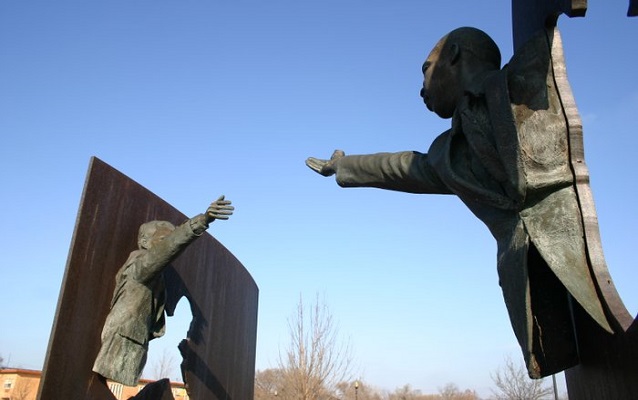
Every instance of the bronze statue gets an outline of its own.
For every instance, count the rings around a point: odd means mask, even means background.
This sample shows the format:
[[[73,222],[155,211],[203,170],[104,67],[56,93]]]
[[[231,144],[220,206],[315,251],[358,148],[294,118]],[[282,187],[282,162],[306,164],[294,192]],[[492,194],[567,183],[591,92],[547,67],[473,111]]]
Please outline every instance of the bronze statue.
[[[221,196],[208,207],[207,211],[192,218],[177,227],[166,221],[152,221],[141,225],[138,238],[139,249],[132,252],[125,263],[118,272],[110,310],[105,322],[101,335],[102,345],[92,370],[102,376],[129,386],[136,386],[146,362],[149,341],[162,336],[165,329],[165,288],[163,271],[189,244],[202,235],[215,219],[227,220],[234,210],[230,202]]]
[[[310,168],[324,176],[336,175],[336,182],[343,187],[374,187],[413,193],[457,195],[475,215],[485,223],[497,242],[497,262],[499,279],[512,326],[522,350],[530,376],[536,379],[578,364],[578,355],[571,312],[574,307],[580,307],[603,329],[612,332],[589,267],[574,176],[570,167],[568,134],[562,107],[551,72],[551,40],[545,31],[540,31],[518,49],[508,64],[501,69],[500,49],[487,34],[475,28],[459,28],[446,35],[436,44],[423,65],[424,82],[420,93],[427,108],[442,117],[452,119],[451,129],[439,135],[432,143],[427,154],[414,151],[347,156],[338,149],[329,160],[310,158],[305,162]]]

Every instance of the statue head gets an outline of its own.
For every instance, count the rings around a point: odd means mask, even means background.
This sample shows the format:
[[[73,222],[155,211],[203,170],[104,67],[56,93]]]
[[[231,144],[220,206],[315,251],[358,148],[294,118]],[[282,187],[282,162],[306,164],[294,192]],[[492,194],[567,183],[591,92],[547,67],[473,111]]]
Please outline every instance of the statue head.
[[[167,221],[151,221],[141,225],[139,230],[138,239],[138,245],[140,249],[151,249],[155,244],[161,240],[175,229],[174,225]]]
[[[422,67],[424,77],[423,86],[420,93],[428,109],[443,118],[448,118],[452,117],[459,101],[463,96],[467,88],[476,83],[477,78],[486,72],[500,69],[501,58],[499,49],[492,39],[484,32],[475,28],[463,27],[452,31],[439,40],[428,56]]]

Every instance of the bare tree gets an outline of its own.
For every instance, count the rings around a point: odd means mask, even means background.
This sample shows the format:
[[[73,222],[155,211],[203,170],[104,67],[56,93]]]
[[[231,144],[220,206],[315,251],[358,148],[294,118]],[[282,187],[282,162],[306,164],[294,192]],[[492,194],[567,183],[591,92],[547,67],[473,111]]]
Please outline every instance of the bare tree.
[[[447,383],[446,385],[441,388],[439,388],[439,394],[441,398],[442,399],[446,400],[450,400],[455,399],[459,392],[459,389],[457,385],[453,383]]]
[[[31,391],[35,388],[32,382],[26,379],[22,379],[18,378],[11,392],[11,400],[26,400],[30,398]]]
[[[352,382],[340,382],[337,386],[336,398],[343,400],[386,400],[387,398],[381,391],[360,380]]]
[[[307,400],[317,400],[330,399],[337,390],[337,383],[345,381],[351,381],[352,367],[352,358],[350,346],[346,343],[340,340],[337,328],[326,304],[320,300],[318,294],[315,303],[310,305],[307,311],[300,296],[296,312],[289,320],[290,342],[284,355],[279,358],[279,369],[283,372],[284,378],[283,387],[278,392],[278,397],[282,399]]]
[[[499,368],[492,376],[492,380],[499,391],[493,391],[494,399],[499,400],[541,400],[553,393],[552,389],[543,385],[543,379],[530,379],[525,368],[521,365],[515,365],[511,358],[507,357],[503,368]]]
[[[153,379],[159,380],[164,378],[168,378],[170,379],[174,371],[175,362],[175,358],[170,354],[169,350],[165,348],[161,358],[157,359],[153,365]]]
[[[468,389],[461,391],[457,385],[453,383],[449,383],[439,389],[439,394],[438,398],[442,400],[478,400],[479,398],[475,391]]]
[[[285,377],[283,371],[279,369],[267,369],[265,370],[257,371],[255,375],[255,381],[254,400],[261,400],[272,399],[279,396],[279,393],[284,386]]]
[[[436,400],[440,399],[440,395],[433,395],[423,394],[421,390],[413,389],[410,384],[406,384],[401,387],[396,388],[393,392],[388,394],[387,397],[388,400]]]
[[[416,400],[422,395],[421,391],[412,389],[411,384],[406,384],[399,388],[395,389],[395,391],[389,395],[389,400]]]

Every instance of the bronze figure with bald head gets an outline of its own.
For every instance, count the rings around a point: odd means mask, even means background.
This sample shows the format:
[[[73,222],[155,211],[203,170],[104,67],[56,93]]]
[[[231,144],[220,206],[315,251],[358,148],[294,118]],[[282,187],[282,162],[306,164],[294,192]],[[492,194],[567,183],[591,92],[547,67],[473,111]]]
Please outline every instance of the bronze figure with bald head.
[[[307,158],[306,165],[323,176],[336,175],[336,182],[343,187],[373,187],[412,193],[457,195],[488,228],[497,242],[497,265],[500,283],[512,326],[522,350],[530,377],[539,378],[578,364],[578,355],[571,314],[574,307],[582,308],[602,329],[612,332],[588,265],[581,217],[569,155],[568,131],[557,89],[550,72],[551,55],[549,40],[543,30],[519,48],[507,65],[501,69],[501,57],[497,46],[487,34],[475,28],[459,28],[446,35],[436,44],[423,65],[424,80],[420,93],[428,109],[443,118],[452,118],[451,128],[436,137],[426,153],[415,151],[361,155],[347,155],[341,150],[335,151],[330,159]]]

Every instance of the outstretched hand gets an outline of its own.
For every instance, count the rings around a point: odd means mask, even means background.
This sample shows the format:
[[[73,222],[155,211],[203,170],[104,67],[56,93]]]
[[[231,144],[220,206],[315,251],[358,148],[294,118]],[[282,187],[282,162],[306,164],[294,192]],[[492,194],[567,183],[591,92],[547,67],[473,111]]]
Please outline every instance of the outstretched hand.
[[[318,159],[313,157],[309,157],[306,161],[306,165],[313,170],[318,173],[324,176],[329,176],[333,175],[337,172],[338,164],[339,159],[343,158],[346,154],[341,150],[335,150],[329,160]]]
[[[228,220],[233,213],[234,208],[231,204],[231,201],[224,199],[225,195],[221,195],[220,197],[209,206],[205,214],[208,222],[210,223],[217,219],[224,220]]]

